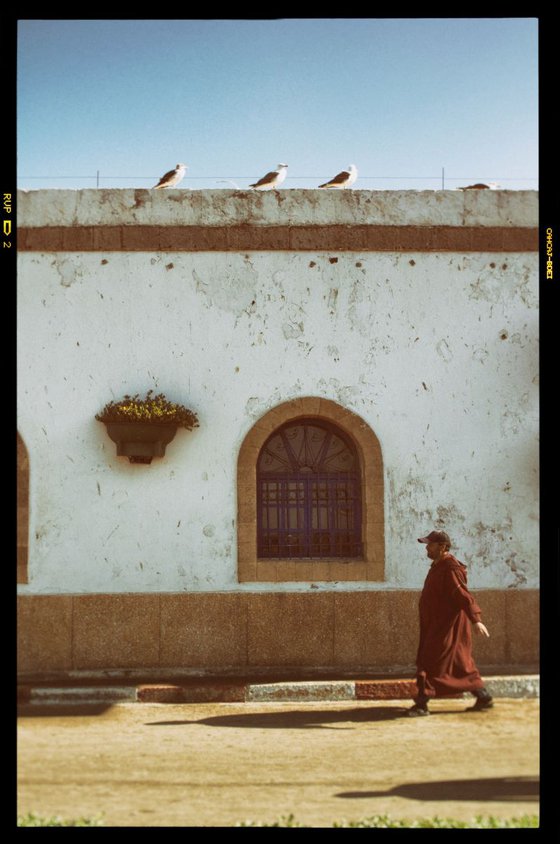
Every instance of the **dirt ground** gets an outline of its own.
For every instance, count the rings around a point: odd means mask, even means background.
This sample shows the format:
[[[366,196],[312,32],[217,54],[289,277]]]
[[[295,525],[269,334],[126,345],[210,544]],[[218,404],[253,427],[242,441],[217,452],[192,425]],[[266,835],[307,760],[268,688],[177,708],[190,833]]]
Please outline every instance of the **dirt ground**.
[[[451,817],[467,820],[478,814],[511,818],[525,813],[538,814],[538,699],[498,699],[493,710],[480,713],[464,713],[471,701],[445,700],[432,702],[430,718],[403,718],[408,701],[239,704],[123,704],[86,710],[21,707],[18,728],[18,812],[69,818],[101,816],[106,826],[232,826],[243,820],[272,821],[291,813],[301,822],[317,827],[330,826],[333,820],[355,819],[386,813],[395,818]]]

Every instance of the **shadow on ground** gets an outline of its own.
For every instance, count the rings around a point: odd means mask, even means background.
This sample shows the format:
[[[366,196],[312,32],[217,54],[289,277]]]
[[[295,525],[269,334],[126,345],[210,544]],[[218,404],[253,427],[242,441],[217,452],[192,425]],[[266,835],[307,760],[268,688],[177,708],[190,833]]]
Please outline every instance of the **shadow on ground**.
[[[99,715],[103,714],[111,708],[112,704],[40,704],[34,703],[18,705],[17,710],[18,717],[63,717],[74,716],[79,717]]]
[[[216,727],[259,728],[279,729],[283,728],[296,729],[313,729],[328,728],[328,724],[336,724],[348,722],[360,723],[396,720],[405,720],[411,723],[417,720],[405,717],[408,706],[401,707],[385,707],[359,708],[339,710],[324,710],[320,711],[303,709],[275,712],[252,713],[248,714],[240,713],[209,717],[200,719],[146,722],[147,725],[160,726],[176,726],[192,724],[203,724]]]
[[[341,798],[363,798],[396,796],[423,801],[469,801],[519,801],[526,802],[539,801],[539,777],[504,777],[502,778],[484,778],[480,779],[440,781],[409,783],[397,786],[385,791],[373,791],[369,790],[341,792],[334,795]]]

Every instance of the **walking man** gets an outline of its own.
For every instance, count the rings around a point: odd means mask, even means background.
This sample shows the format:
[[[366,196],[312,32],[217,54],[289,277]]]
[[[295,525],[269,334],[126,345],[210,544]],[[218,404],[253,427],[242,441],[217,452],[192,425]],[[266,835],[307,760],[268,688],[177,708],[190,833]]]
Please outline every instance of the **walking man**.
[[[417,674],[416,678],[418,693],[413,707],[406,711],[412,717],[429,715],[428,702],[431,698],[469,691],[476,697],[476,702],[467,711],[479,711],[492,708],[493,699],[486,689],[472,656],[471,622],[480,635],[489,637],[489,632],[481,620],[481,610],[467,588],[466,566],[450,553],[451,541],[447,533],[435,530],[417,541],[426,545],[427,557],[432,561],[419,601],[420,629],[420,639],[417,656]]]

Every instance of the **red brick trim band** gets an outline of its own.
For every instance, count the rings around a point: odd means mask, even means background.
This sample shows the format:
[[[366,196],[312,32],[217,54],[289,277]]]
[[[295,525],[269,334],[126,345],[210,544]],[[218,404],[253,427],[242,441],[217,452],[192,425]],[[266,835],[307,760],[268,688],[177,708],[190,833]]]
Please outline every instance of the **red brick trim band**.
[[[335,682],[290,682],[270,684],[230,684],[226,683],[186,684],[163,683],[139,685],[136,690],[136,698],[138,702],[158,703],[205,702],[223,702],[321,700],[395,700],[413,698],[417,695],[417,687],[415,681],[397,680],[343,681]],[[463,695],[457,694],[445,697],[459,698]]]
[[[18,231],[17,243],[19,251],[61,252],[107,252],[136,251],[142,252],[257,251],[317,251],[340,252],[349,251],[398,252],[533,252],[539,249],[538,229],[517,227],[408,226],[352,225],[251,226],[246,225],[218,226],[131,226],[21,227]]]
[[[204,702],[245,702],[246,696],[246,684],[239,683],[235,684],[217,683],[193,684],[143,684],[137,687],[136,696],[138,702],[155,703],[178,703],[187,702],[191,703]]]

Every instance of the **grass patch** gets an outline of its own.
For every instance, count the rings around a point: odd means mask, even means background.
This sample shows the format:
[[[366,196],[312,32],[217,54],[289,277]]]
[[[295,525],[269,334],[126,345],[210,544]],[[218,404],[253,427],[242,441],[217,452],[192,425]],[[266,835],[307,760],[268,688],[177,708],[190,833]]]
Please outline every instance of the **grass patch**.
[[[330,826],[334,828],[445,828],[452,829],[461,828],[484,829],[519,828],[539,828],[539,819],[537,815],[525,815],[508,819],[497,818],[493,816],[477,816],[469,821],[461,821],[456,819],[435,817],[416,820],[406,820],[394,819],[387,815],[375,815],[355,821],[334,821]],[[31,813],[18,817],[17,826],[45,827],[50,826],[63,827],[104,826],[104,821],[99,817],[68,819],[63,819],[57,816],[47,818]],[[272,822],[248,820],[236,823],[235,827],[289,827],[311,828],[308,824],[298,822],[292,813]]]
[[[25,815],[19,816],[17,820],[17,827],[90,827],[103,826],[104,822],[101,818],[95,817],[90,818],[64,819],[57,816],[49,818],[42,817],[34,813],[28,813]]]
[[[518,818],[504,819],[491,816],[477,816],[471,821],[462,821],[450,818],[442,818],[436,817],[417,820],[404,820],[394,819],[386,815],[375,815],[355,821],[335,821],[330,825],[335,828],[465,828],[478,829],[523,828],[539,828],[539,820],[537,815],[524,815]],[[294,816],[291,814],[271,823],[252,821],[245,821],[235,825],[239,827],[311,827],[297,821]]]

